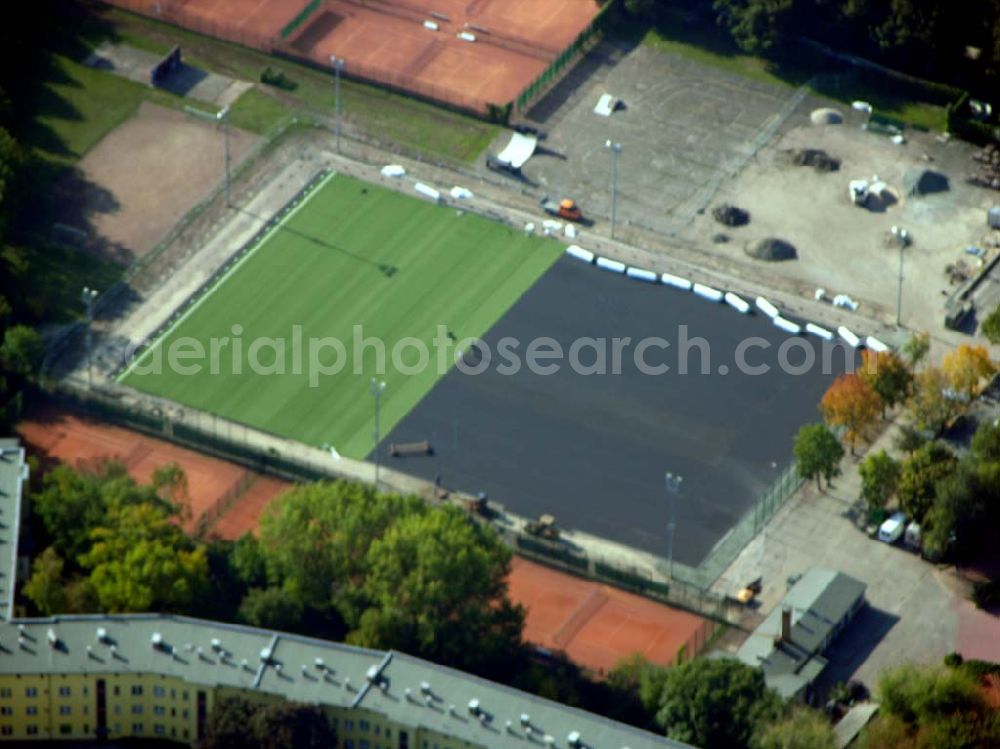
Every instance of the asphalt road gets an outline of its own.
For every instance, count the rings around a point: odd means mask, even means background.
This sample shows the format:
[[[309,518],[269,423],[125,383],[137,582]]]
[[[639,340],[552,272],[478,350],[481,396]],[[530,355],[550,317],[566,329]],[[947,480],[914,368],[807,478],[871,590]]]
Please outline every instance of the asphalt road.
[[[531,517],[551,512],[561,527],[577,529],[654,553],[665,554],[668,501],[663,478],[667,470],[684,477],[677,501],[676,560],[696,567],[790,460],[794,434],[801,425],[818,419],[817,403],[829,384],[854,356],[839,346],[819,345],[815,338],[790,338],[761,315],[743,316],[724,304],[713,304],[693,294],[629,279],[563,256],[482,339],[493,358],[483,374],[472,375],[453,369],[382,442],[384,464],[432,480],[439,475],[445,487],[473,493],[483,491],[518,514]],[[568,353],[572,342],[584,336],[607,340],[607,370],[612,370],[611,339],[629,337],[619,374],[581,374],[572,370],[571,357],[542,363],[562,365],[551,375],[533,373],[527,365],[527,343],[541,336],[553,337]],[[635,362],[634,347],[645,337],[660,337],[670,342],[669,348],[648,347],[645,363],[671,367],[666,374],[645,374]],[[429,440],[435,451],[431,457],[388,458],[388,443]],[[520,372],[504,374],[507,361],[498,355],[498,342],[507,336],[519,341]],[[779,349],[793,344],[786,361],[798,366],[811,352],[817,363],[802,375],[781,371]],[[759,345],[746,350],[743,361],[772,370],[759,376],[737,371],[740,343],[752,339]],[[704,338],[707,359],[695,344],[682,357],[683,341]],[[577,358],[585,365],[596,363],[596,352],[586,347]],[[822,367],[824,349],[833,366]]]

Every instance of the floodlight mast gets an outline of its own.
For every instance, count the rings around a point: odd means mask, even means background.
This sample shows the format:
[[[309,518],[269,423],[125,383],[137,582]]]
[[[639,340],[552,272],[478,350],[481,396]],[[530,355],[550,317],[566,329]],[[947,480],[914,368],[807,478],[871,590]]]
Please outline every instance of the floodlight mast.
[[[666,472],[665,477],[665,483],[666,489],[669,499],[669,516],[667,546],[669,575],[671,582],[674,578],[674,538],[676,526],[676,498],[680,491],[683,478],[670,472]]]
[[[371,380],[370,391],[374,399],[374,430],[373,434],[375,447],[374,452],[374,480],[376,492],[380,490],[380,443],[381,439],[380,426],[380,407],[381,397],[385,389],[386,385],[385,381],[380,381],[373,377]]]

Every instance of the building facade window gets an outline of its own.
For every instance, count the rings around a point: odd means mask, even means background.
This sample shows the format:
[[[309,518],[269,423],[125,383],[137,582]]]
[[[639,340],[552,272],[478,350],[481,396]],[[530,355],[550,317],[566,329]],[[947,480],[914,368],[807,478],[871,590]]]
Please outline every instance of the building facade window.
[[[68,686],[60,686],[58,692],[61,697],[69,697],[71,694],[71,688]]]
[[[8,686],[4,688],[0,688],[0,698],[8,699],[12,697],[12,690]]]
[[[344,724],[344,728],[346,732],[353,732],[354,728],[354,724],[353,720],[345,720]]]
[[[38,735],[38,726],[34,724],[28,724],[26,727],[26,735]]]
[[[154,734],[159,735],[164,735],[166,731],[165,730],[165,726],[162,724],[154,724]]]
[[[140,704],[133,704],[131,708],[132,714],[137,715],[141,715],[143,712],[143,706]]]
[[[362,732],[368,732],[370,728],[370,723],[366,720],[359,720],[359,730]]]
[[[13,727],[7,724],[0,726],[0,735],[9,736],[13,734]]]
[[[26,709],[26,714],[30,716],[38,715],[37,714],[39,709],[35,706],[28,706]]]
[[[133,685],[131,688],[131,694],[134,696],[141,696],[143,693],[143,687],[140,685]]]
[[[71,707],[67,705],[61,705],[59,708],[59,714],[64,716],[71,715]]]
[[[28,698],[32,698],[37,697],[38,692],[36,687],[25,687],[25,696]]]
[[[13,709],[10,705],[0,706],[0,716],[9,716],[13,715]]]
[[[165,693],[165,688],[160,686],[153,687],[153,693],[154,697],[164,697],[166,692]]]
[[[165,706],[157,705],[153,707],[154,711],[154,714],[158,716],[162,716],[166,714]]]
[[[59,731],[60,735],[68,735],[72,733],[72,728],[71,724],[66,723],[62,723],[59,727]]]
[[[133,733],[140,734],[144,732],[143,723],[132,723],[132,729]]]

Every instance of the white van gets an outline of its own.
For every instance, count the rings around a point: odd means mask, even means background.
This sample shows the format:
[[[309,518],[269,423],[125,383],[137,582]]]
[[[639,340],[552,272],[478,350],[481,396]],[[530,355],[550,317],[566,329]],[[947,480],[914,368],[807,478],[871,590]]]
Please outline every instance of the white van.
[[[906,527],[907,519],[906,515],[901,512],[897,512],[883,522],[878,531],[878,540],[891,544],[898,541],[904,533]]]

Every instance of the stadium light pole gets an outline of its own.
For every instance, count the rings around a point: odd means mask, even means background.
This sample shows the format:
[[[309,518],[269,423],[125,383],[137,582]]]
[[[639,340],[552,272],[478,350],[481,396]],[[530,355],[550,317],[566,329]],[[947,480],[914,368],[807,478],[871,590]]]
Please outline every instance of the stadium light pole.
[[[86,330],[86,352],[87,386],[89,391],[92,387],[92,330],[94,301],[98,295],[97,290],[86,286],[81,290],[81,300],[85,306],[87,327]]]
[[[679,493],[683,479],[681,476],[666,472],[665,477],[665,484],[667,493],[670,499],[670,517],[668,525],[668,554],[669,576],[672,582],[674,578],[674,567],[673,563],[674,553],[674,538],[676,526],[676,498]]]
[[[334,69],[335,77],[335,118],[336,148],[338,155],[341,150],[341,112],[340,89],[340,80],[341,72],[345,63],[344,59],[331,55],[330,62]]]
[[[374,414],[375,418],[374,427],[375,456],[375,467],[374,471],[375,481],[375,488],[378,492],[380,485],[379,479],[380,465],[380,406],[381,398],[386,386],[386,382],[371,378],[370,391],[374,399]]]
[[[226,105],[217,115],[217,120],[222,124],[224,132],[225,148],[225,180],[224,184],[226,207],[232,207],[230,187],[231,157],[230,128],[230,107]]]
[[[898,271],[897,290],[896,313],[896,325],[898,328],[901,324],[901,307],[903,283],[903,256],[904,242],[899,240],[899,252]]]
[[[612,174],[611,197],[611,238],[615,240],[616,214],[618,172],[618,158],[622,150],[622,144],[608,139],[604,146],[612,152]]]

